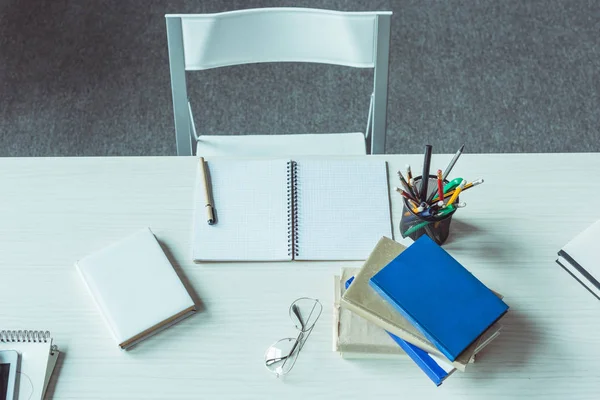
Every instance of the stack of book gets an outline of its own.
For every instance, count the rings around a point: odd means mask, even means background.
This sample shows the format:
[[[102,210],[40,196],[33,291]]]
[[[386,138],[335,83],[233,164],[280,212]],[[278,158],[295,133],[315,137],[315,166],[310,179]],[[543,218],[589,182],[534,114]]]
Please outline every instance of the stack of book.
[[[600,220],[599,220],[578,235],[563,247],[558,253],[557,263],[561,266],[574,278],[591,293],[600,300],[600,266],[598,262],[598,252],[595,247],[600,236]]]
[[[339,352],[345,357],[386,357],[409,356],[438,387],[454,370],[465,371],[467,365],[475,361],[475,355],[495,339],[503,328],[498,322],[508,309],[501,295],[489,289],[438,245],[426,236],[422,236],[408,248],[386,237],[381,239],[361,269],[344,269],[335,279],[334,330],[334,350]]]

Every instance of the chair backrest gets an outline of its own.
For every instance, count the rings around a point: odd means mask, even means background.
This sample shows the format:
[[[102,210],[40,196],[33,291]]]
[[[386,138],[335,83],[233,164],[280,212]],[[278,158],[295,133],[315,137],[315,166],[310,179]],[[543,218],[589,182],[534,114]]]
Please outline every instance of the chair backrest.
[[[383,154],[385,143],[390,27],[391,12],[341,12],[325,10],[297,8],[261,8],[210,14],[180,14],[166,15],[170,67],[178,154],[192,154],[191,137],[193,122],[190,116],[185,75],[185,71],[200,70],[233,65],[266,62],[313,62],[374,69],[374,88],[370,106],[367,133],[371,135],[371,152]]]

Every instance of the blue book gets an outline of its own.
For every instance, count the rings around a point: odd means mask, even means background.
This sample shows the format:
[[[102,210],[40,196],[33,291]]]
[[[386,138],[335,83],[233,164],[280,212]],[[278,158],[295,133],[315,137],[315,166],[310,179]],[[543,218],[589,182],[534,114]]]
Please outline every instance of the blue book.
[[[391,333],[387,332],[390,336],[406,353],[415,363],[429,378],[432,381],[439,387],[445,379],[455,371],[455,368],[450,364],[438,359],[436,360],[433,356],[421,349],[405,341]]]
[[[436,360],[433,356],[421,349],[407,342],[395,335],[387,331],[386,332],[405,352],[415,363],[437,386],[441,385],[446,378],[455,371],[455,368],[450,364],[438,359]],[[354,275],[345,282],[345,287],[347,290],[354,279]]]
[[[370,285],[433,343],[451,362],[509,309],[507,305],[443,249],[424,234],[420,238],[371,278]]]

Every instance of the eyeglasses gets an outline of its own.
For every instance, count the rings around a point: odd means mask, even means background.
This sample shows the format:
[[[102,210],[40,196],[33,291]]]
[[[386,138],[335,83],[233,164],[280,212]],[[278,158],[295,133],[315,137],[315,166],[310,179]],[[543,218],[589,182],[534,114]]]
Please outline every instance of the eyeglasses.
[[[322,311],[322,305],[317,299],[307,298],[299,298],[292,303],[289,309],[289,315],[296,328],[300,331],[296,338],[285,338],[278,341],[271,345],[267,350],[265,354],[265,365],[268,370],[274,373],[277,377],[289,373],[293,367],[300,351],[301,351]]]

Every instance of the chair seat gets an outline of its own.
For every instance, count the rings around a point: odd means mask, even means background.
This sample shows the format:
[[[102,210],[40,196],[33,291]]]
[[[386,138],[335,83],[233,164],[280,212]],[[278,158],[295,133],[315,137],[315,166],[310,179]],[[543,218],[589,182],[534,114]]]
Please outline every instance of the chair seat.
[[[309,155],[366,155],[366,141],[363,133],[357,132],[355,133],[320,134],[265,135],[203,135],[198,140],[196,154],[203,157],[212,156],[230,156],[267,157]]]

